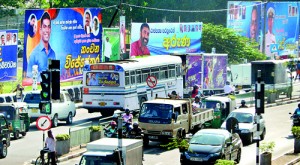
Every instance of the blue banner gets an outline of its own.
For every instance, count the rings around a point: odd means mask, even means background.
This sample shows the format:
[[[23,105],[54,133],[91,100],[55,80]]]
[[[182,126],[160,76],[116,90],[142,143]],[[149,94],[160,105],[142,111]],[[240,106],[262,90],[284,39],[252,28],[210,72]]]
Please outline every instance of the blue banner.
[[[235,29],[233,30],[239,35],[247,37],[256,41],[260,43],[259,38],[261,34],[261,29],[262,29],[260,25],[261,19],[261,11],[263,4],[260,3],[262,2],[254,2],[234,1],[230,1],[228,2],[227,21],[227,28]]]
[[[272,57],[277,55],[281,56],[286,55],[293,55],[291,54],[297,55],[298,53],[297,49],[298,45],[299,27],[299,15],[300,3],[294,2],[270,2],[266,5],[265,38],[265,52],[267,56]]]
[[[14,81],[17,80],[17,63],[18,35],[18,30],[0,30],[0,35],[1,39],[0,44],[0,82],[10,81]]]
[[[60,60],[60,81],[70,81],[82,78],[82,71],[85,61],[87,61],[91,64],[101,62],[102,29],[102,18],[101,9],[97,8],[67,8],[63,9],[31,10],[26,10],[25,15],[24,45],[25,47],[23,65],[23,86],[32,85],[32,76],[38,74],[38,83],[40,80],[39,73],[48,68],[48,59],[55,59]]]
[[[202,22],[196,22],[194,23],[132,23],[131,30],[131,36],[130,55],[131,57],[135,56],[152,55],[160,55],[174,53],[200,53],[202,33]]]

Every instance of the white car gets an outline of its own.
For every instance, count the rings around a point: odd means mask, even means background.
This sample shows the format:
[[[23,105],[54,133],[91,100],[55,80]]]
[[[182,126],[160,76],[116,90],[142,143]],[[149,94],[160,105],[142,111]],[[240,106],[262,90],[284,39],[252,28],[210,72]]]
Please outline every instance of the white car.
[[[233,117],[237,119],[239,123],[239,128],[238,133],[242,140],[248,144],[254,143],[253,142],[253,138],[256,136],[260,136],[260,140],[263,140],[265,136],[266,132],[265,121],[262,116],[263,115],[259,115],[259,120],[260,128],[258,132],[257,129],[257,123],[255,117],[255,108],[241,108],[231,112],[221,126],[222,129],[226,129],[226,122],[228,118]]]
[[[70,96],[68,92],[66,91],[61,91],[60,94],[60,100],[52,100],[51,102],[51,106],[52,112],[49,116],[52,121],[52,126],[55,127],[58,125],[58,120],[66,121],[67,124],[72,124],[73,120],[73,118],[76,114],[76,109],[74,101]],[[30,122],[34,122],[37,118],[41,116],[45,116],[45,114],[41,114],[39,108],[39,104],[41,100],[40,95],[40,91],[33,91],[25,93],[23,100],[23,102],[26,102],[28,106],[28,111],[30,118]]]

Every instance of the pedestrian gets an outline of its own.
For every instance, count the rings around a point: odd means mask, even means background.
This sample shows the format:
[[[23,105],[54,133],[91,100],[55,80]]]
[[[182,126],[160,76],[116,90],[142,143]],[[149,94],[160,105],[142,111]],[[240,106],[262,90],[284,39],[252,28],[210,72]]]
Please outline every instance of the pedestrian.
[[[299,80],[300,80],[300,60],[298,60],[296,66],[296,73],[295,80],[297,79],[297,75]]]
[[[24,89],[19,83],[14,91],[13,89],[13,92],[16,92],[16,96],[17,102],[22,102],[23,95],[23,91]]]
[[[48,154],[48,163],[50,158],[51,160],[51,165],[56,165],[56,149],[55,151],[56,145],[56,140],[53,135],[51,130],[50,130],[47,132],[48,136],[46,139],[45,143],[45,147],[48,148],[50,152]]]

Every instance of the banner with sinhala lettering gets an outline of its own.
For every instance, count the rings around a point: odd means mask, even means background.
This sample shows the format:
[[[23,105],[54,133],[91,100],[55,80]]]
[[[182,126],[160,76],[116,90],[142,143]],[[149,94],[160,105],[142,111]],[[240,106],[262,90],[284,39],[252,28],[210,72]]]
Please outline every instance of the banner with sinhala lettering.
[[[25,15],[24,45],[23,68],[23,85],[27,86],[32,84],[32,75],[38,73],[38,82],[40,82],[40,78],[39,73],[48,68],[48,59],[55,59],[60,60],[60,81],[67,81],[80,80],[82,77],[82,71],[85,61],[89,61],[89,64],[101,62],[102,29],[102,16],[100,8],[63,8],[65,9],[26,10]]]
[[[131,29],[130,50],[130,57],[136,56],[149,55],[163,55],[173,53],[200,53],[202,33],[202,22],[195,22],[193,23],[132,23]]]

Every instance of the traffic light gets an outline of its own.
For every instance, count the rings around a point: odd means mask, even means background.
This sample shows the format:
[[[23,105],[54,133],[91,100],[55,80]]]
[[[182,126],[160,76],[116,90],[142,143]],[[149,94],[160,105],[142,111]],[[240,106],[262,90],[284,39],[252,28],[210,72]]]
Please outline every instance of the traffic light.
[[[51,106],[51,102],[40,102],[39,105],[40,113],[43,114],[51,114],[51,108],[52,110]]]
[[[255,94],[255,106],[256,112],[257,114],[261,114],[264,113],[264,101],[265,103],[264,96],[264,84],[263,82],[261,83],[256,83],[255,85],[256,89]]]
[[[51,85],[50,84],[51,82],[50,71],[42,71],[40,75],[42,80],[40,83],[42,89],[41,92],[41,99],[42,103],[44,101],[50,101],[51,92],[50,89]]]
[[[59,99],[60,99],[60,71],[58,70],[54,70],[56,71],[51,71],[52,81],[52,89],[51,93],[52,95],[52,99],[56,100]]]

